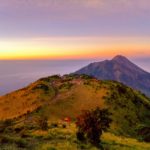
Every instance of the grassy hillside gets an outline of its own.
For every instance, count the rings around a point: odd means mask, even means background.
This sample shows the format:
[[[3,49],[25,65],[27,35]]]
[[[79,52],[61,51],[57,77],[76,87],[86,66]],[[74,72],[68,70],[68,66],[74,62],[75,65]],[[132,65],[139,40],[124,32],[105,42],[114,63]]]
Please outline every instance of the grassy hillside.
[[[0,137],[0,143],[6,142],[8,147],[13,145],[16,146],[21,143],[22,144],[28,143],[31,150],[31,145],[36,145],[42,149],[47,149],[47,147],[51,147],[56,149],[76,149],[76,146],[82,146],[82,144],[78,144],[75,137],[75,132],[76,128],[71,126],[67,126],[67,129],[62,129],[64,127],[57,127],[62,125],[63,121],[62,120],[66,117],[71,118],[73,126],[76,116],[80,114],[82,110],[92,109],[96,107],[104,108],[108,108],[112,115],[111,117],[113,121],[109,130],[109,133],[105,133],[103,136],[103,144],[107,149],[107,144],[109,147],[108,149],[120,149],[120,147],[126,147],[123,149],[127,149],[144,150],[149,149],[150,144],[140,143],[135,140],[130,138],[143,139],[143,137],[136,131],[142,126],[150,126],[150,99],[144,95],[139,92],[132,89],[120,83],[113,81],[101,81],[91,77],[83,75],[67,75],[62,77],[55,75],[47,78],[43,78],[25,88],[6,95],[0,98],[0,121],[1,119],[0,127],[4,128]],[[39,130],[37,123],[37,120],[40,118],[47,117],[49,125],[49,130],[45,132]],[[89,145],[89,147],[84,149],[96,149]],[[56,130],[52,131],[54,126]],[[63,130],[65,134],[60,132]],[[67,143],[68,137],[70,141]],[[6,144],[2,144],[3,147]],[[122,139],[122,135],[124,138]],[[10,119],[12,120],[5,120]]]
[[[11,93],[4,96],[0,97],[0,120],[2,120],[16,118],[24,114],[31,112],[40,106],[44,104],[48,101],[52,99],[52,98],[55,94],[55,90],[52,87],[50,83],[42,82],[43,81],[38,81],[34,83],[25,88],[22,89]]]
[[[60,126],[56,127],[49,127],[48,131],[37,130],[39,129],[34,130],[30,130],[22,131],[19,133],[7,133],[7,135],[1,134],[0,139],[1,143],[0,145],[0,149],[5,150],[5,149],[10,150],[99,150],[99,149],[88,143],[83,143],[79,142],[76,138],[76,127],[74,123],[67,125],[65,129]],[[127,138],[122,136],[113,135],[115,134],[108,132],[104,133],[103,132],[102,141],[102,145],[104,149],[105,150],[149,150],[150,148],[150,143],[140,142],[135,139],[131,138]]]
[[[98,106],[101,108],[108,108],[112,115],[113,122],[111,126],[112,131],[119,134],[131,135],[134,136],[135,132],[133,128],[137,127],[141,124],[150,124],[150,119],[149,121],[150,113],[150,100],[139,92],[135,91],[132,89],[123,85],[123,84],[113,81],[100,81],[96,79],[86,76],[82,76],[71,75],[69,76],[60,77],[58,76],[53,76],[46,78],[41,79],[25,88],[7,95],[0,98],[0,119],[16,118],[20,116],[25,116],[26,114],[32,116],[45,115],[52,121],[58,120],[67,117],[74,119],[76,116],[80,114],[82,110],[86,110],[94,108]]]
[[[66,77],[61,78],[58,76],[51,76],[53,77],[45,78],[41,79],[25,88],[6,95],[1,97],[0,98],[0,120],[7,119],[15,118],[35,110],[41,106],[45,107],[46,106],[51,109],[50,115],[56,117],[61,117],[67,115],[73,117],[77,114],[75,113],[80,113],[81,110],[86,109],[94,108],[96,106],[103,106],[103,98],[106,94],[107,90],[108,89],[97,87],[101,85],[98,81],[94,79],[88,80],[87,81],[81,78],[76,77],[78,78]],[[88,82],[92,82],[91,83],[92,86],[87,86]],[[96,90],[96,88],[100,88]],[[64,114],[62,114],[62,110]],[[61,115],[59,115],[60,112]]]

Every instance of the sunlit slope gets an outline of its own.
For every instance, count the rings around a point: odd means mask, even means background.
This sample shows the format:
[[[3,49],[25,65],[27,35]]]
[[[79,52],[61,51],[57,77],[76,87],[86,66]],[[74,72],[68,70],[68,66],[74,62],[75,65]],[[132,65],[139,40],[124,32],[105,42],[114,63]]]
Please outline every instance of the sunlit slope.
[[[87,86],[86,83],[87,81],[85,79],[79,78],[64,77],[62,78],[55,76],[47,78],[46,78],[39,80],[36,82],[23,89],[14,92],[1,97],[0,100],[0,119],[6,119],[18,117],[30,112],[42,106],[45,108],[46,106],[50,108],[51,112],[55,117],[61,117],[67,115],[74,117],[76,113],[80,113],[82,109],[89,109],[94,108],[97,106],[103,106],[104,104],[103,97],[107,95],[106,94],[107,89],[103,88],[95,89],[94,86],[96,87],[100,86],[100,83],[96,81],[98,80],[93,79],[89,82],[94,85],[90,86]]]
[[[4,96],[0,97],[0,120],[9,119],[15,118],[27,113],[31,112],[48,101],[50,101],[53,96],[54,96],[55,92],[50,84],[46,83],[41,82],[43,81],[39,81],[32,84],[27,87],[17,91],[11,93]]]
[[[69,81],[66,85],[66,83],[59,87],[59,92],[52,103],[49,105],[43,108],[48,115],[51,120],[54,119],[54,120],[58,119],[62,119],[67,116],[72,118],[73,119],[78,115],[80,114],[82,110],[87,110],[92,109],[96,107],[102,107],[100,108],[107,107],[105,104],[104,97],[108,94],[108,90],[103,87],[99,86],[102,84],[96,81],[92,80],[91,85],[85,85],[87,84],[86,81],[85,81],[81,79],[76,79],[78,80],[73,80],[73,82],[69,83]],[[67,87],[70,86],[72,87]]]
[[[97,107],[104,108],[108,108],[112,115],[112,119],[113,121],[111,125],[110,131],[120,135],[132,136],[136,136],[136,129],[141,125],[150,125],[149,116],[150,118],[150,102],[149,98],[138,92],[120,83],[112,81],[101,81],[91,77],[83,75],[68,75],[63,77],[57,76],[53,76],[46,78],[41,79],[34,83],[30,85],[26,88],[4,96],[0,100],[1,103],[0,108],[0,119],[12,118],[21,116],[25,115],[33,118],[39,115],[45,115],[49,117],[49,121],[57,121],[62,119],[65,117],[70,117],[73,121],[78,114],[83,110],[91,109]]]

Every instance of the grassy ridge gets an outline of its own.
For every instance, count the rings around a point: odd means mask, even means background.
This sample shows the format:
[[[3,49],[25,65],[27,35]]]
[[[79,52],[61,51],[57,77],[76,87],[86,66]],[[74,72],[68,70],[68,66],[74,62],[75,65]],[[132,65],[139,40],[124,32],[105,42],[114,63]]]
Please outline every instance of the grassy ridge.
[[[52,86],[46,82],[38,81],[34,83],[33,83],[27,87],[17,91],[11,93],[4,96],[0,97],[0,120],[2,120],[16,118],[27,113],[29,113],[33,111],[48,101],[52,99],[52,98],[55,94],[55,92]]]
[[[70,149],[75,150],[80,149],[95,150],[96,148],[91,145],[79,143],[76,139],[75,133],[76,129],[74,123],[76,116],[81,113],[82,110],[92,109],[96,107],[104,108],[108,108],[112,115],[112,123],[108,133],[103,134],[103,146],[107,149],[111,150],[115,149],[124,150],[148,150],[150,145],[148,144],[139,142],[132,138],[142,139],[141,135],[138,134],[137,129],[142,126],[150,126],[150,99],[144,95],[120,83],[113,81],[101,81],[91,77],[83,75],[68,75],[61,77],[55,75],[47,78],[43,78],[25,88],[6,95],[0,98],[0,120],[4,120],[10,118],[12,119],[13,124],[5,129],[0,137],[0,143],[4,146],[21,147],[28,149],[42,149],[48,149],[52,150],[57,149],[65,150]],[[38,118],[46,116],[48,118],[49,128],[47,132],[40,131],[37,122]],[[73,124],[64,129],[61,127],[51,128],[51,124],[53,126],[62,122],[65,117],[70,117]]]

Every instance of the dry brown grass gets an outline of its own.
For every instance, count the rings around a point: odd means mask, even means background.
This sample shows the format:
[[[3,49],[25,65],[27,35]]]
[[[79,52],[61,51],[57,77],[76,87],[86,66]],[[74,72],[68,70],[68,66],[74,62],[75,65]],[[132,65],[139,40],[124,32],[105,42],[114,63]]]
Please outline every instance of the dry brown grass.
[[[1,97],[0,98],[0,120],[9,119],[13,118],[26,114],[27,112],[31,112],[37,108],[45,102],[46,100],[51,98],[51,94],[49,93],[45,94],[45,92],[41,89],[39,89],[33,90],[34,86],[35,87],[40,83],[36,82],[35,82],[28,87],[14,92]]]
[[[92,109],[98,106],[103,108],[105,106],[103,97],[106,95],[107,91],[107,89],[101,88],[97,90],[90,85],[79,84],[75,84],[71,89],[66,92],[59,93],[59,94],[55,100],[48,108],[48,113],[51,119],[51,120],[56,118],[57,119],[62,118],[68,116],[73,118],[80,114],[82,110],[85,110]]]

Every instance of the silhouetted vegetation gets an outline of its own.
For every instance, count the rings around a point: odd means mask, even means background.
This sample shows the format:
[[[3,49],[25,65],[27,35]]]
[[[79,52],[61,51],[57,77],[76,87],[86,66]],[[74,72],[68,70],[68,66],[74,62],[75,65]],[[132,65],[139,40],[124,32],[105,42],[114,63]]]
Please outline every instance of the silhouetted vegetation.
[[[40,129],[45,130],[49,129],[48,128],[48,118],[45,116],[39,116],[41,117],[37,120],[39,121],[37,122],[40,128]]]
[[[67,82],[63,84],[58,88],[61,89],[65,89],[69,90],[73,85],[72,83]]]
[[[39,79],[39,81],[49,82],[54,80],[58,80],[61,79],[61,76],[56,74],[57,75],[54,75],[47,77]]]
[[[140,126],[137,130],[139,138],[139,140],[147,142],[150,142],[150,126],[149,126],[144,125]]]
[[[0,122],[0,132],[3,132],[7,130],[7,131],[10,130],[11,130],[11,126],[13,125],[13,120],[9,119],[7,119],[5,120]]]
[[[41,89],[45,91],[48,91],[49,89],[50,88],[46,85],[41,83],[41,84],[36,85],[38,86],[33,87],[33,89],[31,90]]]
[[[100,142],[100,138],[103,132],[103,131],[107,131],[107,130],[110,126],[111,121],[110,114],[107,109],[103,109],[97,108],[96,109],[89,111],[90,110],[84,111],[83,111],[81,115],[77,117],[77,121],[76,124],[78,128],[77,137],[80,141],[84,141],[84,138],[88,138],[86,139],[91,143],[96,146],[99,146]]]

